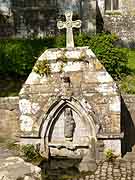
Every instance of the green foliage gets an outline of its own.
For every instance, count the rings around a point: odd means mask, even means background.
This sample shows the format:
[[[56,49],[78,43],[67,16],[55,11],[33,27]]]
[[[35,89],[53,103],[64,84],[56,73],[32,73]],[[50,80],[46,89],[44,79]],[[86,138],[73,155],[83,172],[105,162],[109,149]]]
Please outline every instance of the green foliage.
[[[22,76],[28,76],[38,56],[46,49],[52,47],[56,47],[60,48],[65,46],[65,36],[60,36],[42,39],[26,40],[0,40],[0,72],[4,74],[16,74]],[[75,42],[76,46],[89,46],[96,55],[97,57],[105,67],[110,74],[111,74],[114,79],[119,79],[124,76],[123,75],[127,73],[127,52],[125,52],[125,50],[118,48],[114,47],[114,43],[117,39],[118,38],[114,35],[106,34],[101,34],[93,36],[89,36],[85,34],[80,34],[75,36]]]
[[[23,77],[22,79],[24,79],[28,76],[32,69],[37,59],[41,54],[44,51],[49,48],[58,48],[65,47],[65,35],[59,35],[61,36],[51,37],[47,37],[43,39],[24,39],[26,40],[18,39],[0,40],[0,76],[5,77],[5,76],[10,77],[14,77],[14,76],[20,79]],[[88,46],[95,53],[97,57],[105,67],[106,69],[112,76],[115,80],[120,80],[128,74],[127,61],[128,63],[128,56],[127,58],[128,51],[124,49],[115,47],[115,42],[116,42],[118,38],[114,35],[108,34],[100,34],[93,36],[89,36],[85,34],[77,34],[79,35],[75,35],[75,46]],[[38,64],[40,70],[39,71],[40,74],[46,73],[50,73],[50,70],[47,64],[42,65],[46,67],[44,69],[40,68],[43,66],[39,65]],[[63,57],[63,63],[67,63],[67,59]],[[83,55],[80,59],[80,60],[84,59]],[[8,94],[10,94],[9,91]]]
[[[107,161],[114,161],[118,156],[115,155],[113,150],[111,149],[107,149],[105,152],[105,156]]]
[[[25,72],[29,72],[30,70],[30,64],[33,63],[33,59],[31,60],[32,49],[31,48],[28,44],[26,47],[25,43],[27,42],[23,41],[17,41],[14,43],[11,42],[13,41],[3,41],[2,47],[1,45],[0,48],[1,53],[0,58],[0,68],[1,66],[0,72],[4,73],[8,73],[8,72],[16,74],[24,75]]]
[[[53,47],[53,44],[55,44],[55,40],[52,38],[46,38],[44,39],[24,40],[18,39],[4,40],[0,40],[0,74],[5,75],[5,74],[11,76],[9,75],[22,76],[28,76],[29,72],[30,73],[33,66],[39,56],[44,50],[48,48]]]
[[[22,152],[25,159],[30,162],[39,162],[43,159],[42,158],[39,153],[34,146],[35,145],[29,144],[25,145],[22,145],[21,149],[21,153]]]
[[[8,77],[6,75],[4,76],[0,76],[0,95],[1,97],[14,96],[18,96],[18,94],[21,88],[23,83],[25,82],[26,78],[22,77],[17,77],[13,76],[12,78],[12,76]]]
[[[118,39],[117,36],[109,34],[100,34],[90,37],[86,35],[80,35],[77,39],[76,43],[80,46],[84,46],[85,43],[85,45],[90,47],[100,61],[105,67],[107,71],[111,74],[112,77],[116,80],[120,79],[128,73],[127,62],[128,64],[128,55],[127,57],[128,51],[126,50],[121,48],[117,48],[115,47],[115,43]]]
[[[122,92],[125,93],[131,94],[135,94],[135,75],[128,75],[128,76],[124,78],[119,82],[121,84],[119,85]]]
[[[115,12],[115,11],[111,12],[106,12],[107,15],[118,16],[122,16],[122,13],[118,11]]]
[[[65,33],[64,35],[60,35],[55,37],[54,40],[55,38],[55,43],[53,47],[57,48],[61,48],[66,47],[66,38]]]
[[[128,68],[129,74],[125,77],[120,80],[122,81],[119,81],[119,86],[122,92],[125,93],[131,94],[135,94],[135,49],[128,49]]]
[[[135,49],[128,49],[128,67],[131,73],[135,74]]]
[[[35,66],[34,68],[34,72],[35,72],[42,76],[46,74],[47,76],[50,75],[51,71],[51,70],[48,60],[44,59],[46,60],[40,61],[38,61]]]

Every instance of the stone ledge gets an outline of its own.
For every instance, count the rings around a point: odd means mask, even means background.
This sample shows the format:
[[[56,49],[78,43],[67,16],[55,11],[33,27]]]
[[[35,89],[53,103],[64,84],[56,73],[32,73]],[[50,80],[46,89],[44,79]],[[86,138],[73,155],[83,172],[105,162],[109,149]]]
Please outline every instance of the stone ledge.
[[[122,139],[124,137],[124,133],[110,134],[106,134],[102,133],[104,134],[97,134],[97,139]]]
[[[79,143],[81,144],[77,143],[79,144],[75,143],[74,144],[70,143],[64,143],[66,144],[62,143],[49,143],[49,147],[51,147],[60,149],[61,148],[65,148],[73,150],[77,148],[81,148],[79,147],[84,148],[88,148],[89,147],[89,143],[88,142],[86,143]]]

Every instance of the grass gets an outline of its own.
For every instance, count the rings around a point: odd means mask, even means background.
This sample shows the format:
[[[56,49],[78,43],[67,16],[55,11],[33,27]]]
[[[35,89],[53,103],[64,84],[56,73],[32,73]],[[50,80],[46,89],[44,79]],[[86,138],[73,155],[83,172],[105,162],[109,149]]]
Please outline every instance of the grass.
[[[135,75],[135,49],[133,50],[134,49],[130,50],[129,49],[128,60],[128,68],[133,72],[134,72]]]
[[[128,63],[129,75],[128,75],[121,80],[120,84],[120,88],[122,92],[122,93],[131,94],[135,94],[135,49],[130,49],[128,53]]]
[[[4,77],[0,76],[0,97],[16,96],[18,96],[18,94],[22,86],[25,81],[25,80],[24,78],[10,77]]]

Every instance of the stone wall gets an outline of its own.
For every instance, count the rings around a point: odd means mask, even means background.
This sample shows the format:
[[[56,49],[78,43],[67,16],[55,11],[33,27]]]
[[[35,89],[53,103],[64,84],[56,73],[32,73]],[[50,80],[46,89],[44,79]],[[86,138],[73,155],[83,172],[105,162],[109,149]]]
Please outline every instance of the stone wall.
[[[106,149],[112,148],[119,154],[121,154],[121,139],[120,116],[120,96],[115,82],[100,63],[91,50],[87,47],[76,47],[78,48],[60,49],[48,49],[38,58],[37,64],[40,63],[46,59],[48,60],[51,71],[50,75],[46,76],[47,75],[41,76],[34,71],[38,70],[36,65],[30,74],[19,94],[20,96],[19,105],[21,114],[20,118],[21,140],[27,142],[33,138],[36,144],[40,142],[40,151],[44,157],[48,157],[48,146],[50,151],[51,156],[60,155],[60,154],[69,151],[62,156],[67,156],[76,153],[78,150],[77,158],[80,158],[80,147],[88,153],[88,144],[92,143],[91,147],[94,149],[95,143],[94,145],[95,139],[99,141],[96,144],[103,142],[104,150],[102,147],[102,152]],[[77,150],[73,152],[72,150],[67,148],[67,140],[69,137],[73,139],[70,143],[72,148],[77,143]],[[100,157],[101,148],[96,147],[97,153],[96,157]],[[71,133],[65,133],[65,127],[70,130]],[[67,63],[63,64],[63,58],[67,59]],[[60,143],[61,149],[56,145]],[[75,127],[71,125],[75,122]],[[95,154],[91,157],[94,158]]]
[[[135,14],[135,0],[126,0],[128,1],[124,0],[119,0],[119,7],[123,14],[127,14],[127,13],[132,15]]]
[[[18,108],[19,98],[17,97],[7,97],[3,98],[0,98],[0,137],[5,137],[10,136],[15,137],[18,133],[19,126],[18,125],[18,115],[19,113]],[[135,127],[134,129],[135,123],[135,96],[133,95],[123,95],[122,98],[122,118],[121,122],[122,126],[122,132],[126,132],[125,133],[124,139],[122,143],[123,155],[128,151],[130,151],[132,150],[135,143],[134,136],[135,138]]]
[[[135,0],[126,0],[128,1],[123,0],[119,0],[119,3],[118,10],[112,10],[114,9],[108,10],[105,9],[105,5],[104,1],[106,0],[97,0],[97,32],[100,32],[104,30],[112,33],[116,33],[122,40],[122,45],[130,47],[135,47],[135,42],[133,41],[135,38],[135,31],[134,33],[135,25]],[[128,44],[127,42],[128,40]]]
[[[1,38],[5,38],[14,36],[15,32],[14,22],[13,18],[13,14],[11,10],[11,5],[10,0],[0,0],[0,36]]]
[[[109,11],[111,14],[111,12],[114,13],[118,13],[116,12],[120,13],[124,14],[122,15],[127,14],[134,15],[135,13],[135,0],[118,0],[118,9],[113,10],[113,8],[109,10],[108,9],[107,12]],[[107,0],[97,0],[97,4],[100,10],[102,15],[104,15],[106,12],[105,5],[105,1]]]
[[[135,39],[135,30],[134,32],[135,26],[135,16],[125,15],[106,15],[103,17],[104,21],[104,28],[107,32],[108,31],[112,33],[116,33],[122,40],[134,41],[132,40]]]
[[[11,37],[11,36],[24,38],[29,37],[34,37],[36,36],[41,37],[49,35],[56,35],[56,33],[59,33],[57,27],[57,21],[60,19],[66,19],[63,15],[66,9],[70,9],[72,7],[74,14],[74,19],[78,19],[76,18],[82,19],[83,23],[83,26],[82,31],[88,32],[94,32],[95,34],[96,26],[96,0],[86,0],[84,4],[83,1],[77,0],[72,1],[62,0],[63,1],[57,0],[33,0],[29,1],[25,0],[21,1],[13,0],[5,0],[7,1],[0,0],[0,16],[5,19],[1,24],[1,17],[0,20],[0,37]],[[7,31],[4,29],[8,29]]]
[[[3,98],[0,98],[0,138],[14,138],[18,135],[19,131],[18,118],[19,113],[18,108],[18,101],[19,101],[18,97],[8,97]]]
[[[134,0],[129,0],[127,1],[123,0],[119,0],[119,8],[117,12],[109,11],[110,15],[106,15],[107,12],[105,11],[104,0],[85,0],[85,3],[81,0],[68,1],[66,0],[33,0],[29,1],[25,0],[21,1],[13,0],[0,0],[0,37],[34,37],[36,36],[41,37],[49,35],[56,35],[56,33],[60,33],[57,28],[56,23],[59,19],[65,19],[63,15],[66,9],[72,8],[74,12],[73,20],[78,18],[82,20],[82,29],[81,31],[89,33],[95,33],[97,28],[97,32],[101,32],[103,30],[99,24],[104,25],[104,29],[110,31],[108,32],[113,32],[119,35],[122,40],[131,40],[135,38],[135,31],[134,33],[135,25],[135,6]],[[98,17],[97,18],[99,22],[96,22],[96,12]]]

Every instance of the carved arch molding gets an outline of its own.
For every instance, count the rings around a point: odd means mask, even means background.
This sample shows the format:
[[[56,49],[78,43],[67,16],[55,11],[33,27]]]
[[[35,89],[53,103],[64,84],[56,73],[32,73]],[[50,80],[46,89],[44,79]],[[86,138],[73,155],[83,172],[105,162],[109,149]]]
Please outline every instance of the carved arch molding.
[[[92,110],[90,112],[85,105],[76,100],[77,99],[71,98],[73,99],[61,99],[55,102],[49,109],[47,113],[43,119],[42,118],[42,123],[40,129],[39,135],[41,138],[41,147],[40,149],[41,153],[48,153],[48,149],[52,146],[58,148],[63,147],[67,148],[67,143],[72,149],[74,148],[86,146],[89,147],[90,141],[94,138],[96,142],[96,129],[98,122],[95,115]]]

